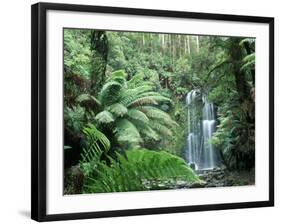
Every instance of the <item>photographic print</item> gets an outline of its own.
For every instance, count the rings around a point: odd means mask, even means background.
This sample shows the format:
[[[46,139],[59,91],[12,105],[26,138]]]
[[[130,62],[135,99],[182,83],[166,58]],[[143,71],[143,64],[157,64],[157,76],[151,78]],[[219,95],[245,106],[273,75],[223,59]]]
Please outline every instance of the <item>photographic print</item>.
[[[255,38],[245,37],[163,33],[113,31],[93,29],[63,28],[63,90],[64,154],[64,194],[90,194],[116,192],[141,191],[255,185]]]
[[[48,3],[32,4],[31,93],[31,134],[32,138],[31,179],[31,218],[38,221],[48,221],[185,212],[274,206],[274,18],[265,17],[129,8]]]

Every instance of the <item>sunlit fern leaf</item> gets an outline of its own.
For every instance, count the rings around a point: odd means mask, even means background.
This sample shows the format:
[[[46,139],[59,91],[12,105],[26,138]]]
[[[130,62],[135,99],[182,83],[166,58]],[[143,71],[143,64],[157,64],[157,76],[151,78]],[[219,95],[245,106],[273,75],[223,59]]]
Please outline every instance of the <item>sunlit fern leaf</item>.
[[[128,117],[131,117],[129,118],[134,119],[145,123],[149,122],[149,118],[146,115],[146,114],[139,110],[132,108],[133,109],[129,109],[128,112]]]
[[[118,117],[122,117],[126,114],[127,114],[128,111],[127,106],[126,108],[123,104],[119,103],[116,103],[111,105],[106,109],[108,110],[112,113]]]
[[[121,119],[116,122],[115,134],[120,145],[126,146],[130,145],[131,146],[133,145],[138,146],[142,141],[142,139],[138,130],[134,124],[130,121],[126,119]]]
[[[115,121],[113,114],[108,111],[104,110],[106,111],[103,111],[97,114],[95,118],[98,122],[99,123],[103,124],[107,124],[113,122],[114,122],[114,119]]]

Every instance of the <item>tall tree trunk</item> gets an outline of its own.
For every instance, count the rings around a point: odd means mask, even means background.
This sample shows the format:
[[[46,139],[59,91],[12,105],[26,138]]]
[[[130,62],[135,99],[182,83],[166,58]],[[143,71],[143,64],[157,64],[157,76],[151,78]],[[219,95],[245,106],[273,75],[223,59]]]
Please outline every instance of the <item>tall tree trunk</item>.
[[[161,34],[161,50],[163,56],[165,52],[165,34]]]
[[[144,48],[145,44],[145,34],[143,32],[142,39],[142,45]]]
[[[191,51],[190,46],[190,36],[187,36],[187,43],[188,53],[190,56]]]
[[[196,48],[197,46],[196,50],[197,48],[197,53],[199,53],[199,36],[196,36]]]
[[[241,70],[243,56],[242,52],[242,48],[239,45],[239,44],[241,40],[240,38],[234,38],[230,39],[231,43],[230,44],[230,53],[231,59],[233,66],[234,73],[235,77],[236,87],[239,95],[239,99],[241,103],[242,102],[249,96],[249,91],[245,77],[245,75]]]
[[[95,95],[96,92],[99,91],[103,84],[105,79],[105,74],[107,62],[108,50],[108,40],[105,31],[92,31],[91,36],[91,48],[93,56],[92,58],[92,62],[93,68],[91,80],[91,90],[90,90],[92,95]]]

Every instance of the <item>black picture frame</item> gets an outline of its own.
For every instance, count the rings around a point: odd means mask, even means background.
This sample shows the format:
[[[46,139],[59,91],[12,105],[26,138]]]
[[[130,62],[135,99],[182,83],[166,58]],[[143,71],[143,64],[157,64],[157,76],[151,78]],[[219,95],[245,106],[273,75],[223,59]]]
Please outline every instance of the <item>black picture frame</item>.
[[[31,172],[32,176],[31,189],[31,218],[38,221],[48,221],[108,217],[140,215],[152,214],[171,213],[199,211],[246,208],[274,206],[274,18],[233,15],[202,13],[175,11],[169,11],[145,9],[110,7],[66,4],[44,3],[32,4],[32,11],[31,24],[32,28],[31,35],[32,46],[31,51],[31,65],[32,87],[31,91],[32,99],[31,112],[32,141]],[[236,203],[215,204],[188,206],[167,207],[121,210],[77,213],[46,215],[46,129],[47,128],[46,113],[46,68],[46,12],[49,10],[58,10],[78,12],[95,12],[117,14],[146,16],[186,18],[235,22],[249,22],[269,24],[269,184],[269,200],[263,201]]]

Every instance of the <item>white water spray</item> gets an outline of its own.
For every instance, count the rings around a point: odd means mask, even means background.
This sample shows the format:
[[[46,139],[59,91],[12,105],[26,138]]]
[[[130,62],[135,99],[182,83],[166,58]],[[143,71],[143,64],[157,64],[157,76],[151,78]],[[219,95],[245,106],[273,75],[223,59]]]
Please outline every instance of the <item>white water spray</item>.
[[[216,122],[215,117],[215,112],[213,103],[209,102],[208,101],[206,96],[202,96],[198,90],[192,90],[187,94],[186,99],[186,103],[188,107],[188,130],[186,152],[185,156],[187,161],[195,167],[195,169],[212,169],[220,166],[221,162],[220,158],[218,153],[212,144],[211,141],[212,136],[215,131]]]

